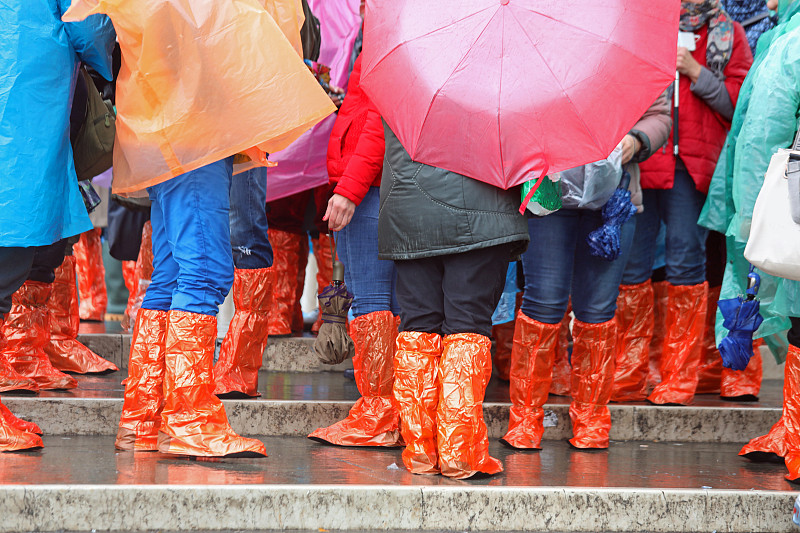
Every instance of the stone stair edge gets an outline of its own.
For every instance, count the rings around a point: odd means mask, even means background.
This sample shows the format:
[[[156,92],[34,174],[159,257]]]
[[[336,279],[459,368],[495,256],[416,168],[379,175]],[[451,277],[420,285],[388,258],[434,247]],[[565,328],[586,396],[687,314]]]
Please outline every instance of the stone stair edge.
[[[165,486],[119,485],[14,485],[0,487],[0,498],[6,510],[0,531],[109,531],[128,532],[153,530],[174,531],[356,530],[477,531],[586,531],[605,532],[646,531],[667,533],[696,531],[763,532],[792,532],[791,509],[796,494],[788,491],[757,491],[673,489],[538,487],[482,487],[465,486],[317,485],[171,485]],[[249,513],[231,513],[230,509],[248,509]]]

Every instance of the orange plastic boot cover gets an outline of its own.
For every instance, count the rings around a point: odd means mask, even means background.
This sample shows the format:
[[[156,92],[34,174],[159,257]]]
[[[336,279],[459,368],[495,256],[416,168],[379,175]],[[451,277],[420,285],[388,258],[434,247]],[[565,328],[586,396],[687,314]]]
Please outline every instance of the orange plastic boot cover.
[[[123,450],[153,451],[157,449],[158,432],[161,422],[161,412],[164,402],[163,388],[165,365],[165,348],[167,325],[167,311],[141,309],[137,317],[132,338],[122,414],[115,444],[116,448]]]
[[[75,279],[75,258],[71,256],[66,256],[63,263],[55,272],[55,280],[52,286],[52,292],[47,304],[50,314],[50,339],[44,348],[51,362],[56,369],[66,372],[72,372],[81,374],[109,372],[119,370],[116,366],[93,352],[77,340],[78,331],[80,323],[78,297]]]
[[[399,414],[393,399],[394,372],[393,365],[399,320],[389,311],[379,311],[358,317],[350,323],[349,331],[355,345],[355,353],[353,360],[356,384],[361,395],[345,419],[329,427],[319,429],[310,434],[309,438],[325,441],[335,445],[352,446],[401,446]]]
[[[122,324],[123,329],[130,330],[132,325],[135,324],[137,315],[145,297],[146,291],[150,284],[153,270],[152,226],[149,220],[144,225],[142,233],[142,239],[140,249],[135,268],[132,299],[129,298],[128,306],[124,312]]]
[[[41,438],[36,432],[41,433],[41,430],[34,424],[23,421],[17,418],[0,402],[0,452],[11,451],[16,451],[43,447],[43,443]]]
[[[790,345],[784,370],[784,379],[783,394],[784,400],[782,416],[772,427],[768,433],[753,439],[740,450],[739,455],[744,456],[753,461],[767,461],[778,457],[783,458],[787,455],[786,428],[784,420],[789,414],[786,399],[800,394],[800,350]],[[795,417],[799,416],[800,410],[795,409]],[[795,379],[790,379],[791,375]]]
[[[125,309],[123,313],[123,320],[126,320],[126,324],[123,324],[123,329],[128,332],[131,322],[130,317],[130,313],[133,307],[136,297],[136,261],[122,261],[122,273],[125,286],[129,294]]]
[[[650,356],[649,351],[654,326],[652,309],[654,304],[652,283],[648,281],[635,285],[621,285],[617,302],[617,309],[615,317],[617,321],[616,364],[613,389],[611,401],[619,402],[642,401],[646,398]]]
[[[661,368],[662,380],[647,399],[653,404],[672,404],[687,405],[693,400],[698,381],[698,369],[703,351],[703,336],[706,325],[707,299],[707,283],[690,286],[678,286],[670,284],[668,288],[669,304],[667,315],[667,330],[662,357]]]
[[[546,324],[533,320],[520,311],[517,316],[511,360],[510,383],[509,391],[512,404],[510,410],[508,431],[501,440],[512,447],[521,448],[540,448],[543,432],[544,411],[543,406],[547,399],[551,386],[551,379],[556,348],[561,324]]]
[[[71,389],[77,387],[75,379],[55,369],[51,363],[44,349],[50,337],[50,315],[46,304],[52,290],[52,285],[28,280],[13,296],[11,310],[7,316],[3,331],[5,338],[4,356],[17,373],[34,380],[40,389]]]
[[[571,307],[565,315],[560,324],[555,351],[555,356],[552,373],[552,379],[550,389],[550,394],[561,396],[570,396],[570,379],[571,369],[569,359],[569,345],[572,339],[570,329],[571,319]]]
[[[744,371],[737,371],[727,368],[722,369],[721,391],[720,393],[723,398],[757,401],[760,391],[763,375],[763,363],[760,351],[760,347],[763,342],[760,338],[753,342],[754,354]]]
[[[439,392],[437,386],[437,370],[442,352],[442,340],[440,335],[436,334],[416,332],[400,332],[397,338],[394,365],[395,378],[393,390],[394,397],[400,414],[401,434],[406,446],[402,453],[402,460],[409,471],[416,474],[432,474],[439,473],[436,439],[436,413],[439,401]]]
[[[609,443],[609,433],[611,425],[610,412],[607,405],[611,397],[614,381],[615,345],[617,337],[616,328],[616,321],[613,319],[605,323],[591,324],[575,321],[573,328],[572,379],[572,401],[569,410],[574,436],[569,442],[577,448],[607,448]]]
[[[785,364],[784,373],[783,423],[785,427],[785,463],[789,471],[786,479],[793,481],[800,479],[800,348],[790,345]]]
[[[316,278],[317,282],[318,292],[319,293],[332,282],[332,262],[331,253],[330,236],[324,234],[320,234],[318,239],[312,241],[317,267],[317,274]],[[322,323],[321,313],[312,327],[312,333],[317,333]]]
[[[214,394],[214,383],[212,377],[212,366],[217,330],[217,317],[181,311],[170,310],[167,317],[164,389],[165,400],[158,437],[158,450],[163,453],[210,457],[237,456],[266,456],[264,445],[258,440],[241,437],[234,432],[230,426],[222,403]]]
[[[660,368],[666,330],[666,318],[668,306],[668,289],[669,283],[665,281],[652,283],[654,298],[654,307],[653,311],[654,321],[653,335],[650,344],[650,355],[648,383],[648,388],[652,388],[661,382],[661,372]]]
[[[102,258],[101,229],[97,228],[81,234],[79,241],[74,247],[74,255],[77,261],[77,269],[80,298],[80,318],[84,320],[102,321],[106,312],[107,302],[107,295],[105,283],[105,271]]]
[[[268,339],[268,319],[272,302],[272,268],[235,270],[233,289],[233,297],[235,312],[220,350],[219,358],[214,368],[215,395],[237,392],[253,397],[261,396],[258,392],[258,373],[263,361],[263,355]]]
[[[4,355],[5,343],[5,339],[3,335],[3,327],[4,321],[2,315],[0,315],[0,392],[16,390],[25,390],[38,391],[39,388],[35,381],[18,373],[6,359]]]
[[[511,356],[512,354],[516,322],[512,321],[495,325],[492,327],[492,336],[494,340],[493,366],[499,378],[506,381],[510,379]]]
[[[303,236],[269,228],[268,233],[273,252],[273,302],[268,321],[269,325],[268,329],[269,335],[290,335],[292,331],[292,322],[295,304],[297,277],[300,263],[299,250]]]
[[[477,473],[494,474],[503,471],[502,463],[488,454],[488,431],[483,416],[483,401],[486,387],[491,377],[491,340],[487,337],[472,333],[446,335],[443,340],[443,351],[438,371],[439,391],[439,402],[437,410],[437,444],[440,472],[445,476],[457,479],[469,478]]]
[[[703,333],[701,361],[698,370],[698,382],[696,394],[719,394],[723,372],[722,359],[716,345],[715,331],[717,306],[721,289],[721,287],[709,287],[708,294],[706,320],[706,326]]]

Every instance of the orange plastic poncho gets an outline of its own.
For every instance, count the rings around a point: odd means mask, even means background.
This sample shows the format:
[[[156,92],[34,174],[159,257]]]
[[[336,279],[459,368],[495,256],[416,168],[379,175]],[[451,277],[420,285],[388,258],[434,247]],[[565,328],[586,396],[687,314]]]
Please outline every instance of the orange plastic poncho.
[[[117,84],[117,134],[114,152],[114,192],[132,193],[218,160],[256,147],[265,152],[274,152],[285,148],[305,131],[336,110],[282,31],[289,31],[291,14],[296,12],[297,0],[140,0],[136,2],[121,0],[74,0],[63,21],[77,21],[95,13],[105,13],[113,20],[122,52],[122,65]],[[286,3],[283,9],[271,6],[282,17],[280,27],[265,8],[265,3]]]

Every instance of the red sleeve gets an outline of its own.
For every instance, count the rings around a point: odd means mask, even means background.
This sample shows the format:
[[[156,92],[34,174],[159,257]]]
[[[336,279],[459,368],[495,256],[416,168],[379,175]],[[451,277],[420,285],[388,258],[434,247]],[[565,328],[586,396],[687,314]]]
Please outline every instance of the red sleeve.
[[[382,170],[385,148],[383,126],[381,117],[375,108],[371,106],[366,115],[366,121],[361,132],[354,152],[350,158],[342,176],[339,180],[334,192],[346,197],[358,205],[362,200],[371,186],[380,184],[380,178]]]
[[[744,80],[753,62],[753,58],[745,32],[743,28],[738,22],[734,22],[734,42],[731,57],[723,72],[725,76],[725,85],[730,96],[732,104],[735,108],[740,90]],[[731,125],[726,121],[723,121],[729,126]]]

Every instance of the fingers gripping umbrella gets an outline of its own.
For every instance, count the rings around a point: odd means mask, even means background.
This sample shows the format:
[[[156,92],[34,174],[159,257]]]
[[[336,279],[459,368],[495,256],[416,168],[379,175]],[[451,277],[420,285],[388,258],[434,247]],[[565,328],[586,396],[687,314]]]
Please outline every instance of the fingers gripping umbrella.
[[[676,0],[650,0],[646,2],[612,0],[370,0],[365,17],[362,85],[388,124],[414,160],[463,174],[505,189],[546,173],[572,168],[605,158],[674,78],[679,9]]]
[[[318,295],[318,303],[323,322],[320,328],[314,344],[314,351],[323,363],[333,365],[341,363],[354,355],[354,344],[347,331],[347,316],[353,300],[353,295],[348,291],[344,281],[344,266],[337,258],[334,239],[331,235],[332,260],[333,264],[332,283]]]
[[[631,194],[628,189],[631,177],[627,170],[624,170],[620,184],[611,197],[602,208],[603,225],[590,233],[587,237],[587,242],[593,255],[609,261],[615,261],[620,255],[621,250],[620,235],[621,227],[636,213],[636,209],[631,200]]]
[[[763,322],[763,317],[759,314],[760,303],[756,298],[760,284],[760,277],[752,267],[748,276],[748,287],[745,295],[730,299],[720,300],[718,306],[724,318],[723,326],[730,331],[718,347],[723,360],[723,366],[735,370],[744,370],[753,356],[753,334]]]

